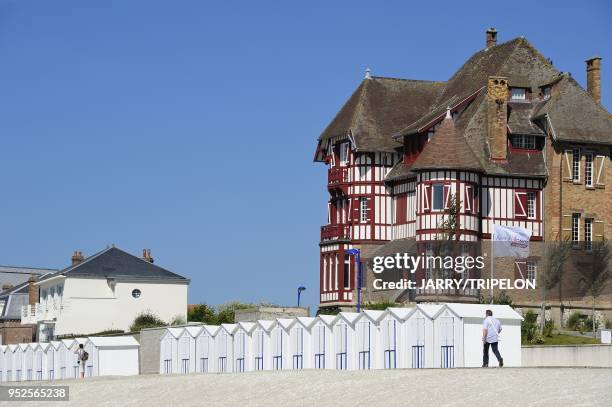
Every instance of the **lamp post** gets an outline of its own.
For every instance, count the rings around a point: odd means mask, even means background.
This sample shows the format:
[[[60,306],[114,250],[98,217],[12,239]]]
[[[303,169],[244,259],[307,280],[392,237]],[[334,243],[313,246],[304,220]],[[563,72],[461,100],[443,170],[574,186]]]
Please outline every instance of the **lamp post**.
[[[302,286],[301,286],[299,287],[298,288],[298,302],[297,300],[298,308],[300,307],[301,292],[306,290],[306,287]]]
[[[358,249],[349,249],[345,251],[347,254],[356,256],[357,266],[357,312],[359,313],[361,309],[361,300],[360,302],[361,294],[361,271],[360,250]]]

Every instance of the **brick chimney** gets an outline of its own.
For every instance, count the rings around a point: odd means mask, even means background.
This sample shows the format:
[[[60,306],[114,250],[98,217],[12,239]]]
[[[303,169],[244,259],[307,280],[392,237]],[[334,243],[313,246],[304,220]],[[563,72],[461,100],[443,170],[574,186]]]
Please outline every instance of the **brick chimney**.
[[[487,29],[486,34],[486,48],[489,48],[493,46],[497,45],[497,33],[496,29],[492,27],[492,28]]]
[[[601,103],[601,57],[596,56],[586,60],[587,84],[587,90],[592,96],[597,103]]]
[[[5,291],[10,289],[13,288],[13,285],[9,283],[4,283],[2,286],[2,291]]]
[[[154,263],[154,260],[152,256],[151,255],[151,250],[149,249],[143,249],[142,256],[143,260],[148,261],[146,262]]]
[[[84,256],[83,256],[81,251],[74,251],[74,252],[71,258],[72,266],[73,266],[80,263],[84,261]]]
[[[35,305],[39,300],[39,290],[37,286],[35,286],[35,283],[38,279],[36,275],[33,275],[29,278],[28,283],[29,305]]]
[[[509,95],[508,78],[492,76],[488,78],[487,91],[487,126],[488,140],[490,149],[491,159],[504,162],[507,158],[507,115],[508,113],[507,102]]]

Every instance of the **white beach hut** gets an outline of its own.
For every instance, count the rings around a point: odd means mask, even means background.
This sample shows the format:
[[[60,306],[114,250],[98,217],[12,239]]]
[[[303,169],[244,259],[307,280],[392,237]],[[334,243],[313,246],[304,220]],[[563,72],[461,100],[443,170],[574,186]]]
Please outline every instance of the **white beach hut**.
[[[444,305],[449,313],[441,312],[438,318],[443,317],[448,318],[452,315],[453,328],[458,334],[454,335],[456,366],[465,367],[478,367],[482,365],[482,340],[483,322],[487,308],[493,311],[493,316],[501,322],[502,328],[499,344],[499,350],[504,360],[504,366],[514,367],[521,366],[521,325],[522,317],[508,305],[470,304],[463,304],[449,303]],[[498,366],[497,360],[490,350],[489,361],[489,366]],[[442,335],[442,341],[448,341],[449,334]],[[446,326],[451,323],[447,321]]]
[[[28,344],[19,343],[13,353],[13,361],[14,381],[22,381],[26,379],[25,362],[24,358],[26,350],[30,346]]]
[[[34,352],[34,365],[35,371],[34,380],[47,380],[49,377],[49,362],[51,362],[51,369],[53,369],[53,349],[50,349],[51,347],[50,343],[46,342],[39,343],[33,344]],[[49,354],[52,357],[49,361]]]
[[[335,369],[334,361],[333,344],[334,346],[333,326],[336,316],[330,315],[318,315],[310,328],[313,359],[314,362],[312,367],[316,369]]]
[[[234,335],[234,346],[235,372],[254,371],[253,341],[251,336],[255,328],[255,323],[249,322],[238,322],[236,325],[236,329]]]
[[[30,381],[33,380],[42,380],[37,378],[37,374],[35,367],[35,350],[38,343],[30,343],[26,344],[24,349],[23,347],[23,372],[24,380]],[[42,375],[42,369],[41,372]]]
[[[410,351],[409,360],[409,367],[414,368],[430,368],[437,367],[434,362],[434,333],[433,320],[435,316],[444,306],[441,304],[418,304],[412,313],[411,312],[404,324],[404,331],[407,337],[407,344],[406,348]]]
[[[382,368],[383,361],[379,351],[381,347],[381,342],[380,321],[384,315],[384,311],[374,310],[367,310],[359,314],[355,322],[355,350],[357,354],[357,361],[356,368],[360,370],[365,370]]]
[[[196,356],[197,366],[196,371],[199,373],[208,373],[214,371],[214,338],[220,328],[219,326],[208,325],[204,325],[200,331],[196,338]]]
[[[60,354],[62,347],[62,343],[59,341],[51,341],[48,349],[47,347],[47,379],[52,380],[61,379],[60,364]]]
[[[65,349],[64,351],[66,356],[66,378],[79,378],[81,370],[79,361],[78,356],[76,352],[80,344],[85,344],[88,338],[75,338],[73,339],[64,339],[61,341],[64,345]]]
[[[166,329],[166,332],[160,337],[160,374],[169,374],[178,373],[180,364],[178,354],[178,338],[184,333],[184,328],[171,327]]]
[[[275,321],[267,320],[259,320],[255,323],[255,327],[252,333],[254,364],[253,366],[255,371],[262,370],[272,370],[272,364],[271,339],[270,333]]]
[[[15,352],[20,347],[16,344],[7,345],[5,352],[5,361],[6,365],[5,370],[5,381],[9,382],[16,381],[15,364]]]
[[[89,353],[88,363],[91,359],[91,370],[87,376],[126,376],[139,374],[139,344],[133,336],[113,336],[111,337],[89,337],[85,346],[85,348]]]
[[[434,341],[433,345],[434,363],[434,367],[446,368],[463,367],[462,351],[463,341],[463,328],[459,317],[449,309],[446,303],[437,313],[434,317],[433,321],[434,327]],[[473,307],[473,304],[468,305]]]
[[[339,370],[353,370],[357,368],[358,364],[358,358],[357,349],[355,345],[355,323],[359,315],[358,313],[348,312],[340,312],[335,319],[333,323],[334,348],[335,360],[335,368]]]
[[[6,345],[0,345],[0,382],[2,382],[6,380],[5,376],[6,372],[6,359],[5,354],[7,347]]]
[[[232,372],[234,367],[233,357],[234,345],[234,338],[233,336],[237,329],[237,324],[222,324],[214,337],[215,371],[221,373]]]
[[[380,362],[377,363],[377,367],[384,369],[406,368],[410,367],[407,334],[405,327],[407,318],[414,312],[415,308],[389,308],[384,312],[379,321],[380,331],[380,347],[377,353]]]
[[[296,322],[295,318],[277,318],[274,323],[270,331],[271,343],[272,369],[275,370],[289,370],[293,368],[292,355],[290,343],[290,332],[291,326]]]
[[[309,317],[298,317],[292,320],[295,321],[288,327],[289,337],[289,355],[291,359],[291,369],[296,370],[313,368],[314,364],[311,342],[311,327],[316,318]]]

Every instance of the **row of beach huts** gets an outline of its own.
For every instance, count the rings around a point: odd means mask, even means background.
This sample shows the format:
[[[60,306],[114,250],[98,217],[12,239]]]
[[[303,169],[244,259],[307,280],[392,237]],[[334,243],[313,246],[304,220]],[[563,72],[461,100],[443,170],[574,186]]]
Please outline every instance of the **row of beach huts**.
[[[490,308],[503,325],[503,339],[499,345],[506,366],[521,366],[521,316],[508,305],[449,304],[421,304],[411,308],[389,308],[384,311],[367,310],[361,313],[342,312],[335,316],[321,315],[314,318],[304,317],[223,324],[219,326],[199,325],[166,328],[160,338],[159,357],[159,374],[166,374],[246,372],[264,370],[331,369],[359,370],[364,369],[426,368],[478,367],[482,365],[482,335],[485,310]]]
[[[369,369],[478,367],[482,364],[482,325],[486,309],[491,309],[503,326],[500,344],[505,366],[521,366],[521,316],[508,305],[494,305],[444,303],[440,304],[421,304],[405,308],[389,308],[384,311],[367,310],[360,313],[342,312],[337,315],[327,315],[223,324],[218,326],[197,324],[183,326],[147,329],[140,332],[140,344],[133,336],[91,337],[47,342],[0,346],[0,381],[53,380],[79,378],[80,368],[75,351],[81,343],[89,355],[84,368],[85,376],[130,375],[149,373],[172,374],[205,373],[235,373],[268,370],[330,369],[352,370]]]

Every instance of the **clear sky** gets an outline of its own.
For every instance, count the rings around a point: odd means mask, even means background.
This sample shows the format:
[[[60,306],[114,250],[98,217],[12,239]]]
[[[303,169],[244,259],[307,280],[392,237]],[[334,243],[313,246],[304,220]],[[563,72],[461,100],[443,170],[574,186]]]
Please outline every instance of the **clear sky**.
[[[586,58],[596,54],[602,57],[602,98],[605,106],[612,107],[612,3],[604,1],[579,2],[547,1],[474,2],[310,1],[306,2],[224,1],[55,1],[0,0],[0,264],[61,268],[67,266],[74,249],[89,255],[113,244],[139,256],[143,247],[150,248],[157,264],[191,278],[189,301],[216,304],[235,299],[294,305],[298,285],[306,285],[305,302],[316,310],[318,291],[318,229],[326,220],[326,178],[324,165],[312,162],[318,135],[363,78],[366,66],[376,75],[416,79],[445,80],[473,53],[484,46],[486,27],[496,26],[500,42],[523,35],[562,71],[569,71],[584,86]]]

